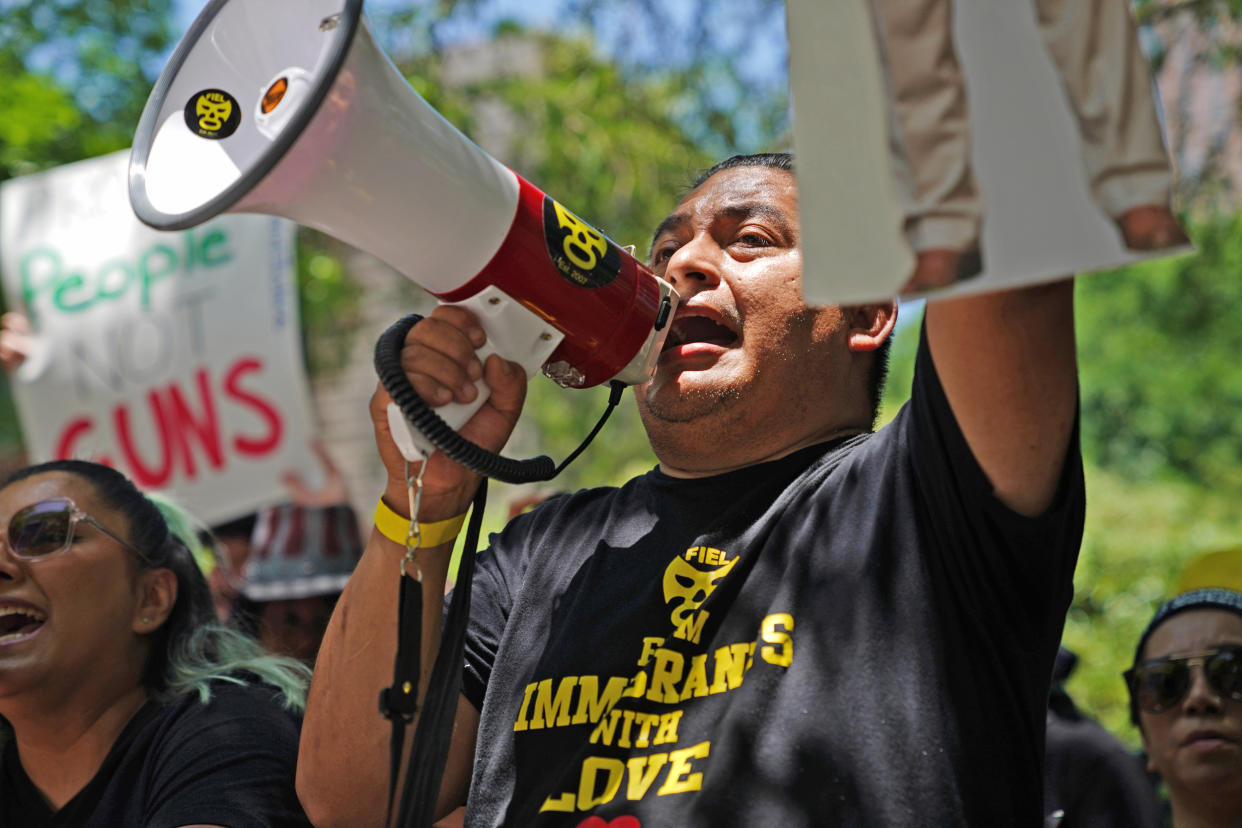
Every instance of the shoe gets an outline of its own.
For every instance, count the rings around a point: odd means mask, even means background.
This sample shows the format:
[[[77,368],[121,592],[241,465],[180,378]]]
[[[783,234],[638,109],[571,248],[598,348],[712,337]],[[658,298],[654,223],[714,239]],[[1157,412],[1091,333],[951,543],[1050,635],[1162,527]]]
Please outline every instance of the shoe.
[[[981,252],[978,248],[962,251],[943,248],[936,248],[917,252],[915,270],[901,291],[902,295],[946,287],[977,275],[983,271]]]
[[[1141,251],[1156,250],[1185,245],[1191,243],[1177,219],[1169,208],[1163,205],[1146,205],[1129,209],[1116,219],[1125,247],[1131,250]]]

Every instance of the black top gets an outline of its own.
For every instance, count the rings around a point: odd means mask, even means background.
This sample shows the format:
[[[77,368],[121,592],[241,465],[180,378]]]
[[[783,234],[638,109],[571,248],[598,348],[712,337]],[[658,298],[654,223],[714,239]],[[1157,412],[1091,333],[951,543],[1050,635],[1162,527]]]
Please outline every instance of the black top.
[[[769,826],[1041,826],[1041,772],[1047,691],[1071,589],[1085,506],[1076,430],[1054,502],[1042,517],[1024,518],[998,502],[951,415],[924,341],[920,348],[912,398],[893,423],[875,434],[807,449],[780,460],[705,479],[674,479],[655,470],[616,489],[594,489],[559,498],[511,522],[479,558],[463,692],[482,713],[467,818],[468,825]]]
[[[15,740],[9,740],[0,756],[0,828],[169,828],[197,824],[216,824],[233,828],[309,828],[294,791],[294,774],[299,732],[299,719],[281,708],[274,690],[265,686],[215,683],[209,703],[202,705],[196,693],[181,697],[166,706],[149,701],[124,728],[94,778],[60,810],[52,814],[21,767]]]
[[[1161,828],[1165,821],[1156,786],[1145,770],[1143,760],[1131,752],[1115,737],[1094,721],[1079,714],[1061,688],[1054,688],[1053,695],[1069,703],[1068,711],[1062,704],[1059,711],[1050,708],[1047,714],[1045,782],[1045,813],[1061,811],[1063,815],[1058,828]]]

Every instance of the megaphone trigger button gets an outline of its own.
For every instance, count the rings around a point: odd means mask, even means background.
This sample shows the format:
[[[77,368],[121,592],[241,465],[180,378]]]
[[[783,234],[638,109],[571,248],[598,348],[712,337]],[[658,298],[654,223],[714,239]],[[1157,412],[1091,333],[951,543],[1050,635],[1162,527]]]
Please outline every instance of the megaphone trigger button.
[[[672,307],[670,298],[667,295],[662,298],[653,327],[657,331],[663,330],[671,314]]]

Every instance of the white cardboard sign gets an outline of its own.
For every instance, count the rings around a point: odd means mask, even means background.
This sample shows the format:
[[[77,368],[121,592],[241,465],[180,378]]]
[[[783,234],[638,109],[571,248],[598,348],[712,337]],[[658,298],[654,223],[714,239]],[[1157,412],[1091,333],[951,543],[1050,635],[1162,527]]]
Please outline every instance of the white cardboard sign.
[[[1167,208],[1171,176],[1149,70],[1124,0],[786,0],[806,294],[811,303],[854,303],[896,296],[913,272],[918,249],[962,247],[959,239],[973,234],[972,251],[981,254],[982,271],[949,287],[923,294],[930,298],[1016,287],[1185,249],[1184,242],[1147,249],[1127,247],[1119,231],[1118,216],[1133,207]]]
[[[142,225],[133,215],[127,195],[128,150],[0,184],[0,268],[9,309],[25,312],[36,334],[30,355],[11,379],[30,462],[69,457],[105,462],[125,472],[140,488],[166,492],[211,524],[288,498],[279,477],[290,469],[314,479],[319,470],[307,449],[312,432],[312,417],[301,350],[294,263],[294,225],[278,218],[242,215],[224,216],[182,232],[159,232]]]

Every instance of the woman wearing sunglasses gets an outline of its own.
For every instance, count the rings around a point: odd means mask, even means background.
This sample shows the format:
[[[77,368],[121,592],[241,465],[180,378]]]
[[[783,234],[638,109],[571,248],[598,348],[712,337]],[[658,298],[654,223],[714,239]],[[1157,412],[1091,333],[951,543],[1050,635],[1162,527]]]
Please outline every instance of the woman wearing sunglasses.
[[[93,828],[216,825],[231,828],[308,825],[292,790],[299,724],[308,671],[297,663],[265,654],[255,641],[217,625],[207,585],[184,539],[195,538],[187,516],[140,493],[123,475],[105,466],[77,461],[57,461],[21,470],[0,485],[0,789],[0,826]]]
[[[1242,592],[1213,587],[1180,594],[1159,609],[1140,638],[1133,667],[1124,674],[1130,691],[1132,721],[1139,727],[1150,770],[1160,773],[1168,788],[1175,828],[1237,828],[1242,825]]]

